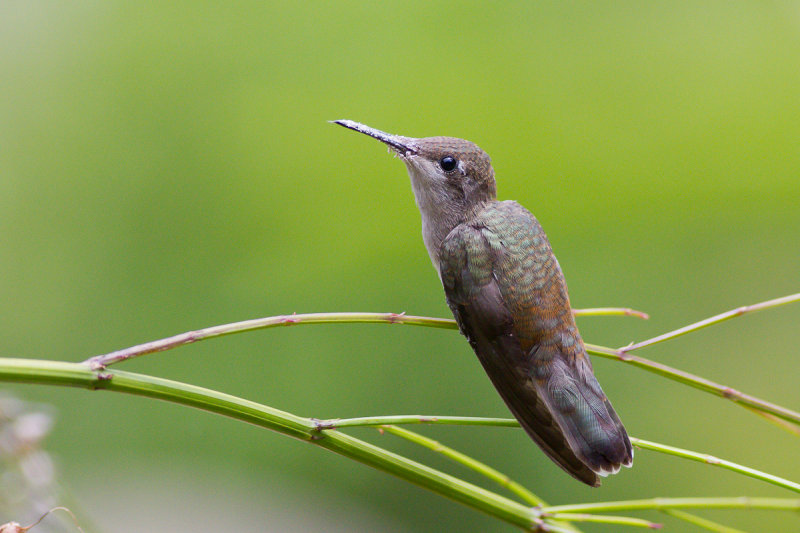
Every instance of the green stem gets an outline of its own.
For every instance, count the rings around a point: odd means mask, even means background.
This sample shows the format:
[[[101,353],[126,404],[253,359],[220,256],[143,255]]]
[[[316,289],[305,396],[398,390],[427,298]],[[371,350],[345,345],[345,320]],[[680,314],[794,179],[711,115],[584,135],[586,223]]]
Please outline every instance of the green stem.
[[[408,415],[385,416],[363,417],[343,419],[314,420],[318,429],[336,429],[348,427],[379,426],[397,424],[424,424],[476,426],[519,427],[519,423],[515,419],[499,418],[477,417],[442,416]]]
[[[640,527],[652,529],[660,529],[664,524],[655,523],[644,519],[629,517],[603,515],[599,515],[576,513],[549,513],[545,516],[549,518],[568,521],[587,522],[592,522]]]
[[[772,424],[796,436],[800,436],[800,427],[797,426],[772,414],[767,413],[746,405],[741,406],[755,414],[763,418]]]
[[[547,505],[543,500],[523,486],[506,475],[489,466],[439,442],[409,430],[392,425],[382,425],[380,429],[388,432],[438,453],[484,476],[518,496],[526,503],[539,508]],[[580,533],[578,529],[566,522],[556,518],[557,524],[547,523],[542,523],[542,528],[546,531],[555,525],[558,530],[568,531],[572,533]]]
[[[393,313],[354,313],[319,313],[284,315],[261,318],[220,325],[187,332],[93,357],[84,361],[95,370],[105,368],[115,363],[143,355],[166,350],[207,339],[248,331],[301,324],[346,323],[370,323],[405,324],[447,329],[458,329],[453,319],[446,319],[412,316]]]
[[[747,533],[740,530],[726,526],[702,517],[689,513],[675,509],[662,509],[663,513],[674,517],[702,528],[711,531],[718,533]]]
[[[84,361],[96,369],[100,369],[125,360],[151,353],[163,351],[203,340],[241,332],[302,324],[345,323],[374,323],[414,325],[445,329],[458,329],[456,322],[452,319],[445,319],[407,315],[403,313],[376,313],[344,312],[342,313],[317,313],[282,315],[255,319],[220,325],[187,332],[93,357]],[[649,318],[646,313],[628,308],[594,308],[585,310],[577,309],[573,310],[574,316],[607,316],[612,315],[635,316],[641,318]]]
[[[643,341],[619,348],[619,352],[627,352],[662,342],[724,321],[750,313],[772,308],[800,301],[800,293],[798,293],[746,306],[742,306],[714,316]]]
[[[103,389],[163,400],[200,409],[254,424],[335,452],[406,480],[524,529],[532,529],[537,519],[533,510],[509,499],[371,444],[335,431],[319,431],[313,421],[263,405],[215,391],[175,381],[122,371],[92,371],[86,364],[48,361],[0,358],[0,381],[79,387],[92,390]]]
[[[630,439],[632,444],[640,448],[647,449],[696,461],[729,470],[785,488],[800,493],[800,484],[791,481],[722,459],[706,454],[699,453],[632,437]]]
[[[647,313],[629,308],[617,308],[605,307],[603,308],[593,308],[573,309],[573,315],[577,317],[582,316],[631,316],[647,320],[651,317]]]
[[[659,498],[564,505],[542,508],[542,513],[581,512],[610,512],[634,510],[657,510],[681,508],[708,509],[758,509],[796,511],[800,511],[800,499],[771,498],[729,497],[691,497],[687,498]]]
[[[657,362],[609,348],[586,343],[586,349],[589,354],[623,362],[712,394],[722,397],[744,406],[759,410],[795,424],[800,424],[800,413],[772,403],[690,373]]]
[[[458,463],[484,476],[518,496],[525,502],[533,506],[542,507],[547,505],[543,500],[509,477],[491,467],[439,442],[401,427],[390,425],[383,425],[381,429],[441,454]]]

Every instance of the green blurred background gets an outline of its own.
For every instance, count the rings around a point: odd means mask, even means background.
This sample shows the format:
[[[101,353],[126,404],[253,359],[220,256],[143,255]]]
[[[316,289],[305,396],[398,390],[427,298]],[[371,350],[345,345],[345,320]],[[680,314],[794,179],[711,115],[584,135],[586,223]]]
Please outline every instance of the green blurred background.
[[[547,230],[570,286],[574,306],[631,306],[651,313],[649,323],[629,318],[582,318],[579,323],[586,341],[618,347],[734,307],[796,292],[800,283],[800,9],[796,3],[440,2],[330,2],[1,3],[0,11],[0,356],[74,360],[200,327],[290,312],[389,311],[449,317],[440,285],[422,244],[417,212],[404,167],[376,142],[325,122],[344,117],[408,136],[450,135],[474,140],[493,157],[501,199],[516,199],[533,211]],[[241,531],[509,531],[513,528],[367,467],[275,434],[199,411],[118,394],[14,385],[14,395],[55,405],[56,424],[46,444],[78,509],[107,531],[194,531],[214,524]],[[306,416],[324,418],[407,413],[508,416],[466,342],[455,332],[375,324],[281,328],[224,338],[128,362],[122,368],[206,386]],[[798,438],[725,401],[618,363],[596,359],[596,373],[632,435],[705,452],[799,480]],[[564,475],[519,430],[429,427],[421,431],[506,471],[551,503],[671,496],[793,496],[786,491],[724,471],[645,451],[637,452],[636,465],[593,491]],[[788,307],[748,316],[641,352],[645,355],[796,409],[800,406],[797,375],[800,307]],[[799,530],[798,516],[756,511],[719,511],[704,515],[758,532]],[[351,433],[483,484],[473,475],[387,435],[365,430]],[[693,530],[667,517],[650,514],[681,532]],[[585,531],[611,531],[614,527],[588,525]]]

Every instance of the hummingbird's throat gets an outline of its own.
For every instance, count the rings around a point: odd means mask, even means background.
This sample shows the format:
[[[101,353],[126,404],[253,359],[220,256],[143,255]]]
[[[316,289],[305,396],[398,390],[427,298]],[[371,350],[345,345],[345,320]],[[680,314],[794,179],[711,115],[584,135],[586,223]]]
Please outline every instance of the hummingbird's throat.
[[[450,194],[445,184],[446,180],[442,177],[437,179],[435,165],[431,162],[420,157],[414,158],[400,155],[407,167],[415,200],[421,215],[423,240],[435,269],[439,272],[439,256],[441,244],[452,229],[465,221],[466,211],[463,206]]]

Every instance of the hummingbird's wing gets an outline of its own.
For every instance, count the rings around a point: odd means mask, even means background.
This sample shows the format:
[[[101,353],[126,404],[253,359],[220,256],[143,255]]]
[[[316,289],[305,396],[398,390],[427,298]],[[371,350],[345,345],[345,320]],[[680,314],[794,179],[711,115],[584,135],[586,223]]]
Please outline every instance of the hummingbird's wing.
[[[440,272],[448,303],[460,327],[499,393],[525,430],[552,460],[574,477],[592,486],[600,485],[598,476],[618,471],[622,464],[629,466],[632,460],[632,449],[626,432],[596,380],[572,316],[562,274],[538,221],[525,209],[513,202],[496,203],[471,221],[455,228],[443,242],[440,257]]]

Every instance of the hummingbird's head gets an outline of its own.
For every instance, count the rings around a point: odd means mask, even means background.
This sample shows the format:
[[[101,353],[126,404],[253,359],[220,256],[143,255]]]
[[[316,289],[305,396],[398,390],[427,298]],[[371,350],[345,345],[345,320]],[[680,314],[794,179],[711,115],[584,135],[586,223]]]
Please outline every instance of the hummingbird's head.
[[[418,205],[423,213],[440,210],[455,210],[465,214],[486,202],[496,198],[496,184],[490,158],[482,149],[472,142],[457,138],[445,137],[412,138],[389,134],[350,120],[336,120],[335,123],[373,137],[385,143],[407,166]]]
[[[423,239],[435,269],[439,274],[441,243],[454,228],[475,216],[488,203],[496,199],[496,184],[489,156],[474,143],[462,139],[446,137],[413,138],[389,134],[350,120],[338,120],[333,122],[377,139],[385,144],[406,164],[417,204],[421,213]]]

